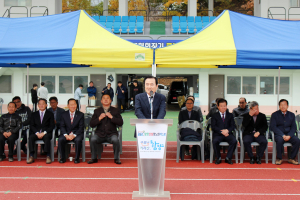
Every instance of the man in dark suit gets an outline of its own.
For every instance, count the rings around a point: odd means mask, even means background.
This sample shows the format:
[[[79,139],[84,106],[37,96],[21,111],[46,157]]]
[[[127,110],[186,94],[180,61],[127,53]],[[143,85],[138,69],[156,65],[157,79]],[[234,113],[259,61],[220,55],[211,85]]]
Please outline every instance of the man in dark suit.
[[[235,129],[235,125],[234,118],[232,114],[228,112],[227,107],[227,101],[224,99],[220,99],[217,103],[217,105],[219,112],[216,113],[212,115],[211,122],[211,126],[213,133],[213,144],[214,152],[216,153],[217,157],[215,164],[220,164],[221,162],[220,146],[219,145],[220,142],[228,142],[229,144],[228,152],[226,157],[225,162],[229,164],[233,164],[232,161],[232,155],[235,150],[237,142],[237,141],[233,134],[233,130]]]
[[[195,120],[201,123],[201,119],[200,114],[198,111],[194,110],[194,101],[192,98],[188,98],[185,103],[185,107],[186,109],[180,111],[178,118],[179,124],[183,123],[185,121],[191,120]],[[180,131],[180,136],[181,136],[180,140],[183,141],[201,141],[202,139],[201,130],[199,129],[196,131],[193,130],[189,128],[182,128]],[[192,160],[197,158],[197,145],[194,145],[192,149]],[[185,146],[186,151],[189,152],[189,146],[187,145],[183,145],[182,148],[184,147]],[[181,150],[182,151],[184,149],[181,149]],[[181,154],[180,154],[181,156],[183,155]]]
[[[61,156],[60,163],[64,163],[66,162],[65,151],[65,146],[68,141],[74,141],[75,145],[75,150],[76,154],[74,162],[76,164],[80,163],[79,159],[82,146],[82,142],[84,135],[84,115],[81,111],[76,111],[77,105],[76,100],[72,98],[68,100],[68,105],[69,111],[64,111],[61,116],[60,129],[60,135],[58,141],[58,149],[60,153]]]
[[[242,115],[243,119],[242,125],[244,129],[243,132],[243,141],[246,152],[248,152],[248,155],[250,159],[250,164],[254,164],[255,160],[253,154],[251,144],[252,142],[256,142],[260,145],[257,154],[256,160],[257,164],[261,164],[261,158],[264,154],[264,152],[267,146],[268,142],[265,136],[266,132],[268,128],[267,120],[265,114],[259,112],[259,109],[258,104],[255,100],[250,103],[250,109],[249,113],[246,113]]]
[[[123,120],[119,110],[115,107],[111,107],[111,98],[109,94],[104,94],[101,99],[101,102],[103,106],[95,110],[90,123],[90,127],[97,127],[95,133],[90,140],[90,146],[92,155],[92,159],[87,163],[90,164],[98,162],[97,157],[97,144],[100,145],[105,142],[113,143],[114,157],[114,162],[117,164],[122,164],[119,157],[120,147],[118,136],[117,126],[123,126]]]
[[[29,147],[30,156],[28,160],[27,159],[27,164],[30,164],[34,162],[33,155],[34,155],[34,151],[35,141],[38,140],[43,140],[45,144],[44,145],[44,151],[47,155],[46,162],[46,164],[51,164],[50,151],[51,146],[50,141],[52,138],[52,132],[55,127],[54,121],[54,117],[53,113],[47,110],[46,111],[47,105],[47,100],[42,98],[41,97],[38,101],[38,103],[39,111],[34,112],[31,116],[30,125]]]
[[[139,119],[151,119],[151,100],[153,103],[153,119],[164,119],[164,118],[166,114],[166,99],[164,95],[157,93],[156,93],[158,86],[158,82],[156,77],[150,76],[144,79],[145,92],[140,94],[136,95],[135,100],[135,114],[138,118]],[[150,92],[152,91],[153,93],[153,98],[151,98]],[[136,133],[134,135],[136,138]]]
[[[286,141],[292,144],[292,148],[290,156],[288,159],[288,163],[296,165],[300,164],[295,160],[295,158],[298,154],[300,144],[300,140],[295,135],[296,129],[297,129],[295,120],[295,116],[294,113],[287,111],[288,107],[288,101],[285,99],[281,99],[279,102],[279,110],[275,112],[271,115],[271,118],[270,129],[274,132],[275,136],[277,155],[276,165],[281,165],[282,163],[282,155],[283,145]]]
[[[59,107],[58,106],[58,101],[57,97],[52,97],[49,99],[50,105],[51,106],[48,110],[52,112],[54,115],[54,120],[57,130],[60,129],[60,125],[61,117],[62,113],[66,111],[65,110]]]

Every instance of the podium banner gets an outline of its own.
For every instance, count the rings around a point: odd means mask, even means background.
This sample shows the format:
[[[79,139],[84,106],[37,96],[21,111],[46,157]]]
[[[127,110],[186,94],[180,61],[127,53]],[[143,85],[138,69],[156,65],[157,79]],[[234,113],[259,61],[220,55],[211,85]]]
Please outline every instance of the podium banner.
[[[141,159],[163,159],[166,143],[167,131],[168,125],[166,124],[136,124],[136,132],[138,145],[139,153]]]

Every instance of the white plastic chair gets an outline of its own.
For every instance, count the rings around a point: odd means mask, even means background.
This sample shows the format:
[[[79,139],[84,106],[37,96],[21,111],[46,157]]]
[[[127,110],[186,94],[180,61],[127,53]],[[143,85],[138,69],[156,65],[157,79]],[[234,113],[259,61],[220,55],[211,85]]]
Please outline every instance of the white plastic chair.
[[[200,147],[201,149],[201,159],[203,164],[204,162],[204,148],[205,134],[205,130],[203,127],[203,123],[199,123],[198,121],[194,120],[189,120],[182,122],[179,126],[178,124],[177,133],[177,151],[176,162],[178,163],[179,161],[180,149],[182,145],[198,145],[199,147],[197,150],[198,161],[199,159],[200,161]],[[198,128],[200,128],[202,133],[202,140],[200,141],[181,141],[180,138],[180,130],[183,128],[190,128],[194,130],[195,131],[197,131]],[[182,153],[184,153],[183,151]]]

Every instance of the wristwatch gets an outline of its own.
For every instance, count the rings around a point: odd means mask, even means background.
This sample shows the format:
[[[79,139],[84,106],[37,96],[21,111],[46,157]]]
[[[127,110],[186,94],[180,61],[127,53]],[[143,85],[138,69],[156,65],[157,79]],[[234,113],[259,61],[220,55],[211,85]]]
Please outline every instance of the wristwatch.
[[[47,134],[46,130],[45,132],[44,130],[44,134]]]

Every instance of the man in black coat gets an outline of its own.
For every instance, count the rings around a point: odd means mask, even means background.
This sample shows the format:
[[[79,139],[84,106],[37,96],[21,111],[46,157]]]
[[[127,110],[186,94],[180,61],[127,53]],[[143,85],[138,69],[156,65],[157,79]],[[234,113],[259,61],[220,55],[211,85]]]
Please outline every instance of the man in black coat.
[[[33,88],[31,90],[31,95],[33,106],[32,112],[33,110],[33,112],[37,111],[37,99],[38,101],[37,90],[38,86],[37,84],[33,84]]]
[[[46,162],[46,164],[50,164],[52,162],[50,156],[50,152],[51,146],[50,142],[52,138],[52,132],[55,127],[54,120],[54,116],[52,112],[47,110],[46,111],[47,105],[47,100],[42,98],[41,97],[38,101],[38,103],[39,111],[34,112],[31,116],[30,125],[29,147],[30,156],[28,160],[27,159],[27,164],[30,164],[34,162],[33,156],[35,152],[34,149],[36,140],[43,140],[44,142],[44,151],[47,155]]]
[[[90,146],[92,155],[92,159],[87,163],[90,164],[98,162],[97,157],[97,145],[101,145],[106,142],[113,144],[114,156],[114,162],[117,164],[121,164],[120,157],[119,158],[120,146],[118,135],[117,126],[123,126],[123,120],[118,109],[110,106],[111,104],[111,99],[109,94],[104,94],[101,99],[101,102],[103,106],[95,110],[90,123],[90,127],[96,127],[95,134],[90,139]]]
[[[219,112],[216,113],[212,115],[211,122],[211,126],[213,133],[213,145],[214,151],[217,156],[217,160],[216,160],[215,164],[220,164],[221,162],[220,146],[219,145],[220,142],[228,142],[229,144],[228,152],[226,157],[225,162],[229,164],[233,164],[232,161],[232,155],[236,148],[237,142],[237,141],[233,134],[235,127],[234,117],[233,117],[232,113],[229,113],[227,109],[227,101],[224,99],[220,99],[217,103],[217,105]]]
[[[282,155],[283,145],[286,141],[292,144],[292,148],[290,156],[288,159],[288,163],[296,165],[300,164],[295,160],[295,158],[298,154],[300,143],[300,142],[299,138],[295,136],[295,133],[297,128],[295,120],[295,116],[294,113],[287,111],[288,107],[288,101],[285,99],[281,99],[279,102],[279,110],[275,112],[271,115],[270,129],[274,132],[275,136],[277,155],[276,165],[281,165],[282,163]]]
[[[15,113],[16,109],[16,105],[14,102],[10,102],[9,104],[8,102],[8,113],[1,116],[0,119],[0,161],[2,161],[5,157],[4,150],[5,141],[7,141],[9,151],[8,155],[8,159],[11,163],[13,160],[13,150],[15,142],[15,140],[17,140],[19,136],[19,129],[21,129],[22,125],[22,120],[20,116],[16,114]],[[2,158],[3,153],[4,155]]]
[[[256,160],[257,164],[261,164],[261,158],[264,154],[264,152],[267,146],[268,142],[265,136],[266,132],[268,128],[267,120],[265,114],[259,112],[259,109],[258,104],[255,100],[250,103],[250,109],[249,113],[246,113],[242,115],[243,119],[242,126],[244,130],[243,131],[243,141],[246,152],[248,152],[248,155],[250,159],[250,164],[254,164],[255,160],[253,154],[251,144],[252,142],[256,142],[260,145],[258,149]]]
[[[58,141],[58,149],[60,153],[61,157],[60,163],[64,163],[66,162],[65,151],[65,146],[68,141],[74,141],[75,145],[75,150],[76,154],[74,162],[75,164],[80,163],[79,159],[81,150],[82,148],[82,142],[84,135],[84,115],[81,111],[76,111],[77,105],[76,100],[74,99],[69,99],[68,101],[68,105],[69,111],[66,111],[62,113],[60,123],[60,135]]]

